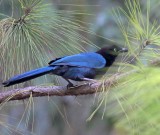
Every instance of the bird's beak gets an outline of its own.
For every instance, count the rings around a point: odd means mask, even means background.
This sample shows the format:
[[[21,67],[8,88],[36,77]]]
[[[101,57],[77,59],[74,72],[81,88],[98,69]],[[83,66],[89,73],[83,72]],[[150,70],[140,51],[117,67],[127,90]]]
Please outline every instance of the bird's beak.
[[[120,48],[122,49],[118,52],[128,52],[128,49],[126,48]]]

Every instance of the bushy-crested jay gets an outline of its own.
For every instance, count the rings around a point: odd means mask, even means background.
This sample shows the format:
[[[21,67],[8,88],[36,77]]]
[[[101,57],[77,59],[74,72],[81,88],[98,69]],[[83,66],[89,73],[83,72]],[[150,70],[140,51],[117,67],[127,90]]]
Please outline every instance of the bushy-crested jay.
[[[70,79],[76,81],[83,81],[88,79],[92,79],[98,74],[96,71],[97,69],[101,69],[105,67],[109,67],[112,65],[119,53],[129,51],[125,48],[122,48],[118,46],[114,45],[110,46],[108,46],[101,49],[96,52],[89,52],[72,55],[59,58],[53,60],[48,63],[49,64],[48,66],[29,71],[19,75],[15,76],[4,82],[3,83],[3,84],[5,87],[24,82],[38,77],[46,74],[51,73],[60,76],[65,79],[68,83],[68,87],[74,86],[73,85],[69,80]]]

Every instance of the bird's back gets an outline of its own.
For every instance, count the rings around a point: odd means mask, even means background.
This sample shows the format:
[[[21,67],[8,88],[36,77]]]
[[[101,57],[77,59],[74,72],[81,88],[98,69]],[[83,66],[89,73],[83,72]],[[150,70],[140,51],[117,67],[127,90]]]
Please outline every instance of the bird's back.
[[[101,55],[97,53],[92,52],[90,53],[82,53],[74,55],[64,57],[60,58],[57,59],[50,62],[48,63],[52,66],[57,65],[62,65],[75,66],[80,67],[95,68],[101,68],[105,67],[106,63],[106,60]]]

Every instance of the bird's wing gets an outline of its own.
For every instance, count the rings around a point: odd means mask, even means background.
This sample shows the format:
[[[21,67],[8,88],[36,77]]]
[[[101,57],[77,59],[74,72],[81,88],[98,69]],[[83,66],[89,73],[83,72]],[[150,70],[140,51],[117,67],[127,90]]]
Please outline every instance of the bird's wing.
[[[63,57],[58,57],[60,58],[56,58],[52,60],[48,63],[50,65],[54,62],[60,59],[65,58]]]
[[[81,67],[96,68],[101,68],[105,67],[106,63],[106,61],[100,54],[96,53],[92,52],[94,53],[82,53],[74,55],[63,57],[56,60],[51,60],[53,61],[49,62],[49,65],[53,66],[54,65],[65,65],[74,66]]]

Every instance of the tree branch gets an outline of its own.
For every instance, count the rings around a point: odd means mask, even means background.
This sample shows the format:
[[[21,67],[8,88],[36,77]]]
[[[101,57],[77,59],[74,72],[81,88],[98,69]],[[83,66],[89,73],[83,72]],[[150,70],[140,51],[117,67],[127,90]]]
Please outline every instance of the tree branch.
[[[135,71],[131,71],[133,72],[121,73],[123,74],[118,73],[112,76],[108,79],[103,82],[95,81],[90,83],[84,84],[80,86],[68,89],[66,88],[68,87],[58,86],[32,86],[24,88],[15,89],[7,91],[1,92],[0,95],[0,103],[7,102],[13,100],[21,100],[29,98],[31,94],[34,97],[51,96],[69,96],[67,95],[74,96],[82,95],[93,94],[99,92],[105,91],[103,90],[101,86],[105,86],[105,89],[106,90],[111,87],[116,85],[118,80],[122,78],[131,74],[131,73],[135,73]]]

